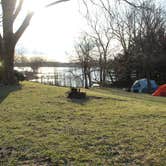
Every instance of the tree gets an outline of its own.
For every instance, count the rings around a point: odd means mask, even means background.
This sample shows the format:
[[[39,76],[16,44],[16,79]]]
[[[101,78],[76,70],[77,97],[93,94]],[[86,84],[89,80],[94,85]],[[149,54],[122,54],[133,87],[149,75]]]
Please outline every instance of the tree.
[[[96,46],[97,51],[96,55],[98,63],[99,70],[100,76],[100,84],[103,85],[106,83],[106,78],[108,70],[108,60],[110,57],[110,46],[112,38],[113,38],[111,30],[109,26],[104,24],[107,24],[106,20],[104,20],[106,21],[101,23],[98,16],[96,15],[94,19],[89,19],[89,16],[87,19],[89,25],[91,29],[91,33],[89,35],[93,40],[95,48]],[[104,19],[103,17],[102,22]]]
[[[14,65],[17,66],[18,64],[22,64],[26,65],[29,61],[27,57],[24,55],[25,51],[25,49],[24,48],[20,48],[17,50],[16,51],[14,58]]]
[[[3,64],[3,68],[2,79],[3,84],[15,84],[16,82],[16,80],[14,76],[14,57],[15,47],[18,41],[28,26],[30,22],[30,21],[34,14],[33,12],[29,12],[24,19],[22,23],[14,33],[13,26],[14,24],[17,18],[17,17],[21,12],[24,0],[1,0],[0,3],[0,4],[2,8],[1,12],[2,18],[1,17],[2,27],[3,32],[0,36],[0,59]],[[60,0],[46,5],[45,7],[49,7],[56,4],[67,1],[69,0]]]
[[[137,32],[136,29],[137,29],[136,24],[136,19],[137,11],[135,7],[131,6],[123,8],[120,6],[116,6],[116,11],[114,8],[114,11],[110,14],[114,15],[114,22],[110,21],[110,26],[112,29],[114,36],[118,41],[120,43],[121,47],[122,48],[121,53],[119,53],[115,59],[115,61],[116,65],[113,65],[116,70],[117,75],[119,80],[123,81],[127,80],[128,83],[132,82],[131,77],[133,70],[134,63],[135,59],[134,55],[135,50],[133,48],[134,43],[133,43]],[[110,15],[109,15],[111,19],[113,17]]]
[[[83,36],[82,36],[75,46],[75,50],[77,54],[77,61],[80,65],[81,66],[84,80],[84,84],[85,88],[91,87],[92,83],[91,75],[93,63],[92,53],[94,46],[93,42],[92,41],[89,37],[85,35]]]
[[[162,10],[160,6],[156,5],[153,1],[146,0],[139,5],[143,8],[135,8],[131,7],[127,9],[125,13],[120,17],[119,14],[116,14],[116,26],[114,26],[114,31],[115,35],[121,43],[123,49],[123,53],[116,57],[114,61],[114,66],[116,70],[128,80],[130,80],[134,70],[136,73],[137,79],[141,78],[146,77],[148,82],[148,88],[150,93],[151,89],[150,79],[156,79],[161,74],[157,72],[159,65],[160,67],[164,58],[165,47],[164,40],[165,42],[166,23],[164,11]]]
[[[29,65],[32,69],[34,74],[36,74],[38,71],[39,67],[41,67],[43,62],[47,61],[41,57],[32,57],[31,59],[30,57],[29,64]]]
[[[160,69],[160,64],[162,64],[162,71],[164,71],[164,67],[163,62],[165,55],[165,51],[166,45],[165,41],[166,27],[165,11],[154,1],[146,0],[136,2],[124,0],[120,0],[118,1],[124,2],[117,5],[116,4],[116,8],[112,7],[117,3],[113,4],[111,0],[90,0],[91,4],[96,6],[96,7],[100,8],[107,17],[108,28],[112,29],[112,32],[115,39],[119,41],[122,49],[119,52],[118,57],[117,55],[112,63],[118,74],[118,78],[123,80],[127,80],[129,83],[133,81],[133,72],[137,72],[137,77],[146,77],[148,81],[148,86],[150,91],[150,80],[154,74],[161,75],[161,74],[155,71]],[[84,3],[87,10],[86,16],[90,13],[94,14],[94,12],[88,8],[89,3],[85,0]],[[104,31],[98,33],[101,35]],[[114,0],[117,2],[118,0]],[[100,13],[100,17],[102,16]]]
[[[89,32],[87,33],[92,39],[95,46],[95,50],[96,50],[95,54],[95,58],[98,63],[97,66],[98,71],[100,79],[99,77],[100,86],[101,85],[106,85],[106,79],[109,74],[112,79],[110,72],[108,71],[109,67],[109,66],[108,62],[111,57],[111,46],[113,39],[113,34],[112,30],[109,25],[108,17],[108,13],[104,8],[105,4],[103,3],[108,1],[97,0],[99,1],[92,1],[94,0],[89,1],[93,4],[91,4],[84,0],[84,4],[86,8],[86,13],[83,12],[83,14],[86,20],[89,27]],[[95,5],[95,9],[94,7],[92,8],[93,5]],[[113,16],[112,18],[110,17],[112,20],[113,22]],[[106,4],[109,5],[109,3]]]
[[[157,7],[155,3],[152,1],[146,1],[141,5],[145,8],[140,9],[139,14],[139,18],[138,16],[139,22],[138,20],[139,28],[139,32],[137,36],[137,40],[135,46],[137,46],[139,49],[138,53],[140,53],[141,52],[143,56],[142,67],[145,73],[146,77],[148,81],[148,89],[149,93],[151,90],[151,86],[150,81],[152,73],[155,71],[154,65],[155,67],[155,63],[159,58],[160,60],[161,50],[163,50],[161,46],[161,34],[163,34],[163,38],[165,36],[162,32],[166,30],[165,28],[166,24],[165,15],[161,7]]]

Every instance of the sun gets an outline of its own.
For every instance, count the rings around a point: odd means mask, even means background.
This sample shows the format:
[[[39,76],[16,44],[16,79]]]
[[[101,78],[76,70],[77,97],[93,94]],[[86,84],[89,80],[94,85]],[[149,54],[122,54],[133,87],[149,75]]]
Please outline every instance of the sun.
[[[44,6],[44,0],[24,0],[24,5],[27,11],[32,12],[37,12],[43,8]]]

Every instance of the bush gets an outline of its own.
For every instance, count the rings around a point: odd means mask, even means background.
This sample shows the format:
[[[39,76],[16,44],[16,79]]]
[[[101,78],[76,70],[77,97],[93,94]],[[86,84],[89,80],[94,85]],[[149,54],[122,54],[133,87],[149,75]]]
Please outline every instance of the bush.
[[[130,89],[131,85],[132,87],[133,81],[119,80],[111,84],[111,87],[120,88],[125,88]]]
[[[24,74],[16,70],[14,70],[14,74],[18,82],[19,81],[24,81],[25,79],[25,78]],[[0,83],[2,83],[2,77],[4,68],[3,61],[0,60]]]
[[[25,77],[23,73],[16,70],[14,70],[14,74],[18,82],[19,81],[24,81],[25,79]]]

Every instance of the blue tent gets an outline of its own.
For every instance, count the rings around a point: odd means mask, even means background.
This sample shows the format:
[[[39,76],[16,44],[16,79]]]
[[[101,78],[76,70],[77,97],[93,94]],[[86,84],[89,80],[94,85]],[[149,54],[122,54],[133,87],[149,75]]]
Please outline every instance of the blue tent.
[[[142,93],[140,92],[144,93],[148,92],[148,86],[147,79],[139,79],[141,80],[136,80],[133,84],[131,88],[132,93],[133,92],[137,92]],[[150,80],[151,86],[151,88],[153,92],[158,88],[158,86],[154,80]]]

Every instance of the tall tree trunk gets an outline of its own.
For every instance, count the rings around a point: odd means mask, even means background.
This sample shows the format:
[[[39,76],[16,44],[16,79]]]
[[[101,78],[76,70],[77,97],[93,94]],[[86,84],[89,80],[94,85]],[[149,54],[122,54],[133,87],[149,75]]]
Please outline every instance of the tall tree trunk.
[[[88,82],[87,75],[88,74],[84,73],[85,86],[86,89],[88,89]]]
[[[106,76],[107,70],[106,72],[107,68],[107,57],[106,59],[107,54],[105,52],[104,54],[104,58],[103,71],[103,85],[105,85],[106,81]]]
[[[103,86],[105,84],[106,80],[106,70],[104,66],[103,73]]]
[[[3,66],[2,79],[3,84],[7,85],[12,84],[16,84],[17,82],[17,81],[14,75],[14,58],[15,48],[15,44],[11,41],[9,42],[10,39],[9,39],[5,41],[2,48],[3,51],[1,52],[3,52],[2,57]]]
[[[88,78],[87,73],[87,67],[85,66],[83,66],[83,70],[84,82],[84,87],[88,89],[88,79],[87,76]]]
[[[103,80],[103,67],[102,64],[103,66],[102,61],[102,57],[100,53],[99,63],[100,71],[100,86],[102,84]]]
[[[92,86],[91,73],[89,68],[88,71],[89,69],[88,74],[89,86],[90,88]]]
[[[103,69],[101,65],[100,70],[100,83],[102,86],[103,78]]]
[[[3,38],[1,38],[1,43],[0,41],[1,47],[1,57],[3,65],[2,74],[2,80],[3,84],[15,84],[16,82],[14,75],[14,54],[16,42],[16,40],[15,36],[13,32],[14,17],[13,13],[15,8],[16,0],[10,1],[12,0],[3,0],[2,2],[3,18],[2,16],[3,28]]]

